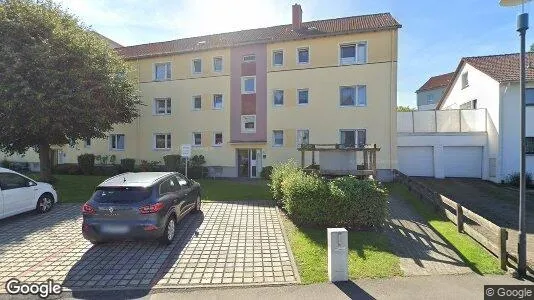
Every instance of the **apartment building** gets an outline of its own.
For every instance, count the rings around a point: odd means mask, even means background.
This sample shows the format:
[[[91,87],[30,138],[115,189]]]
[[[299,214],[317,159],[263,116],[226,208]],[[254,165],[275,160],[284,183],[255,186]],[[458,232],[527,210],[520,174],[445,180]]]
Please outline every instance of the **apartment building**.
[[[292,24],[116,48],[118,52],[132,67],[131,77],[137,82],[143,104],[139,118],[130,124],[117,125],[106,139],[84,141],[73,147],[66,146],[57,149],[57,163],[75,162],[79,154],[90,153],[142,160],[161,161],[166,154],[179,154],[181,144],[192,144],[194,154],[204,154],[208,166],[218,166],[222,177],[259,177],[262,167],[293,158],[299,160],[298,144],[306,143],[377,144],[381,149],[377,157],[378,175],[384,176],[397,166],[396,151],[397,33],[401,25],[388,13],[303,22],[301,5],[292,5]]]

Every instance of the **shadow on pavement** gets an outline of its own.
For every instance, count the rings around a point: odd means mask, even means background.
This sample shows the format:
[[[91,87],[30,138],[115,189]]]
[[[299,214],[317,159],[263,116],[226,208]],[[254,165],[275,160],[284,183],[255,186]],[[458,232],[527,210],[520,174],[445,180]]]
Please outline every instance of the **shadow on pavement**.
[[[352,281],[348,280],[350,281],[340,282],[336,282],[333,284],[347,296],[352,299],[376,299],[373,297],[364,290],[357,285]]]

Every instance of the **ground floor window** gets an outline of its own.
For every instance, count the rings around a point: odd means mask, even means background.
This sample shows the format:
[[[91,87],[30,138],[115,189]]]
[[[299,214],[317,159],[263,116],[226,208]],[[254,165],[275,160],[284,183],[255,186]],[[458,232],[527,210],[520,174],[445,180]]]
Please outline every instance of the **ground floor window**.
[[[154,137],[154,148],[158,150],[166,150],[171,149],[171,134],[155,134]]]
[[[194,133],[193,134],[193,145],[197,146],[201,146],[202,144],[202,134],[198,132]]]
[[[217,132],[215,133],[214,134],[214,141],[213,145],[216,146],[221,146],[223,143],[223,137],[222,132]]]
[[[297,130],[297,148],[299,148],[303,145],[305,145],[309,144],[309,130],[307,129],[303,129],[301,130]]]
[[[366,143],[366,130],[364,129],[352,129],[350,130],[340,130],[340,144],[344,146],[345,147],[363,147]]]
[[[534,137],[526,137],[526,154],[534,154]]]
[[[274,130],[273,133],[273,146],[283,146],[284,142],[283,130]]]
[[[123,134],[114,134],[110,135],[110,146],[111,150],[124,150],[125,148],[125,135]]]

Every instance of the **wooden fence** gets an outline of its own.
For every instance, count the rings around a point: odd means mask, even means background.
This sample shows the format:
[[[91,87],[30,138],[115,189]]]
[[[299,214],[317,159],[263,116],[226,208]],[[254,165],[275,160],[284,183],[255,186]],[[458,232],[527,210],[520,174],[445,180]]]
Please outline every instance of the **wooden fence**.
[[[500,227],[443,195],[436,192],[425,185],[417,181],[412,179],[399,171],[395,169],[395,181],[402,183],[407,186],[407,188],[421,199],[431,203],[436,209],[457,226],[458,232],[464,233],[468,235],[487,249],[500,260],[500,268],[507,271],[507,263],[511,266],[515,267],[517,263],[517,258],[513,255],[507,252],[507,247],[508,231],[504,228]]]

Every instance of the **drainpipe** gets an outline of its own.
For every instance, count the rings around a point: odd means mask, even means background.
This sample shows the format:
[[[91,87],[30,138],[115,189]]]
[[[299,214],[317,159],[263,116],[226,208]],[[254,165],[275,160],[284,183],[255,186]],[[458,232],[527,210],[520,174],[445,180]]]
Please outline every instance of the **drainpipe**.
[[[498,148],[499,153],[498,157],[499,161],[499,165],[498,180],[500,181],[504,178],[503,175],[503,133],[504,135],[503,128],[503,99],[507,92],[511,84],[509,81],[504,87],[504,90],[502,94],[499,98],[499,124],[498,128],[499,132],[498,131],[499,141],[499,150]]]

